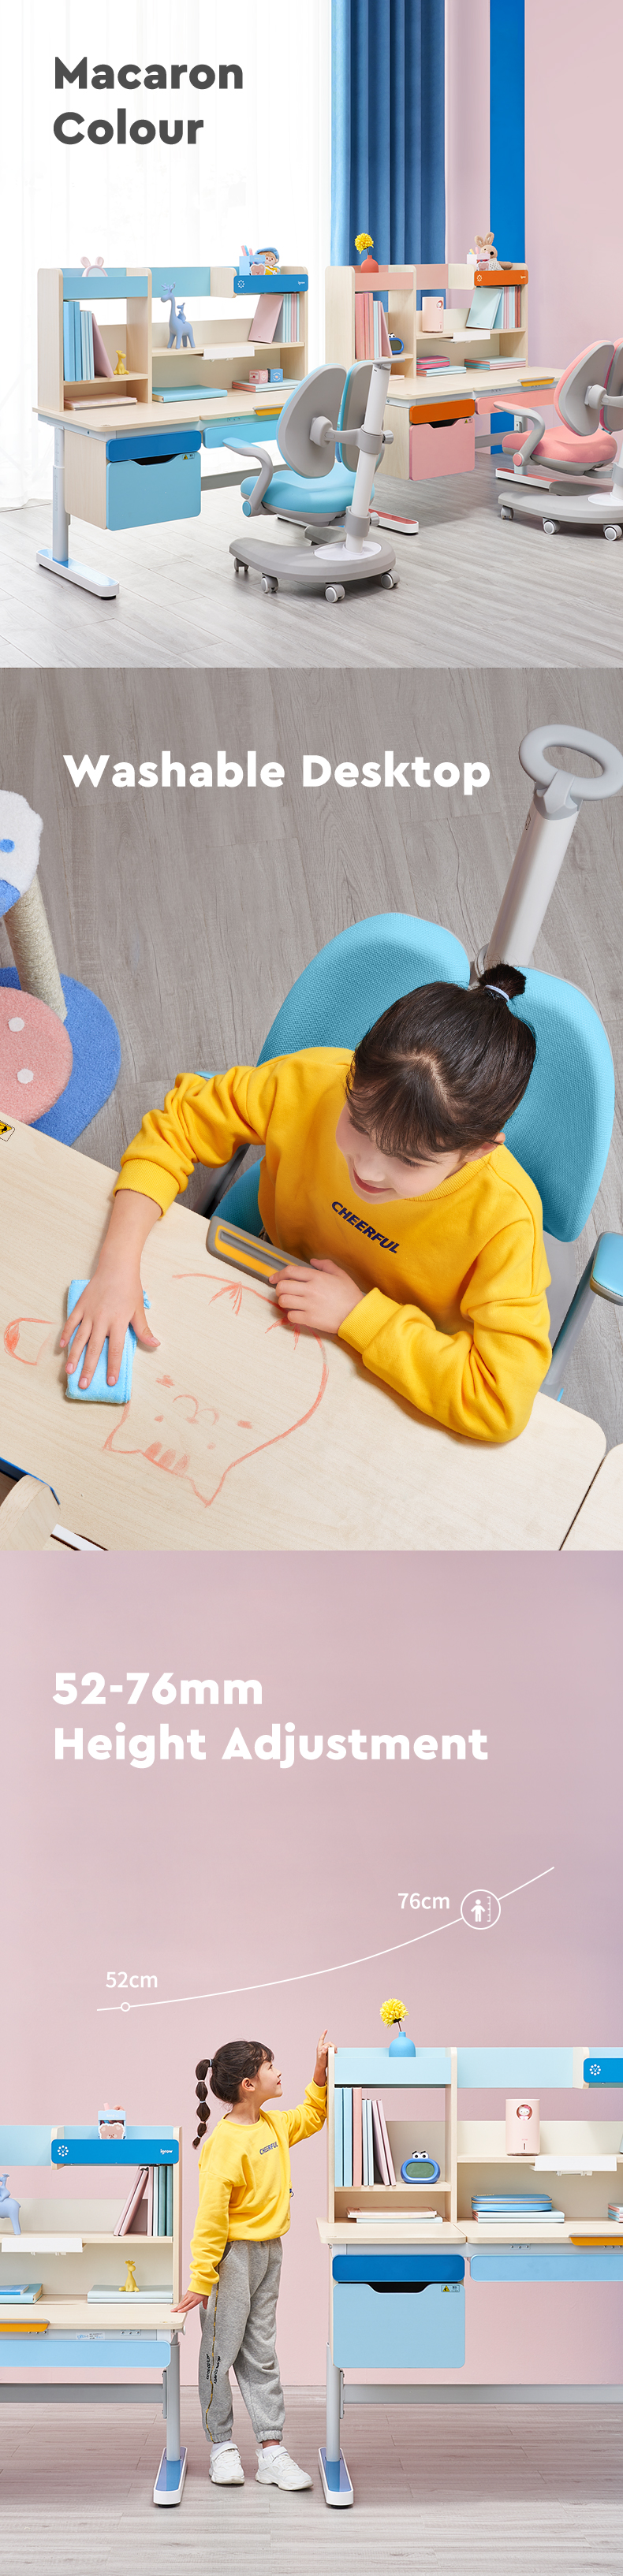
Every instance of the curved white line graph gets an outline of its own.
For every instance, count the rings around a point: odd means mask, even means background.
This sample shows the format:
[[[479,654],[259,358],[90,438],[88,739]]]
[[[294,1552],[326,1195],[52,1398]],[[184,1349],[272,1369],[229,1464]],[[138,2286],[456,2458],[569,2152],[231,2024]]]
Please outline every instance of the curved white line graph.
[[[401,1952],[461,1923],[462,1919],[460,1915],[412,1937],[408,1940],[350,1960],[280,1978],[267,1979],[233,1988],[211,1990],[182,1997],[156,1998],[143,2001],[117,2003],[96,2007],[97,2014],[158,2010],[264,1991],[271,1991],[293,1983],[312,1981],[337,1973],[344,1973],[349,1970]],[[500,1905],[553,1872],[554,1864],[512,1890],[506,1891],[500,1900]]]

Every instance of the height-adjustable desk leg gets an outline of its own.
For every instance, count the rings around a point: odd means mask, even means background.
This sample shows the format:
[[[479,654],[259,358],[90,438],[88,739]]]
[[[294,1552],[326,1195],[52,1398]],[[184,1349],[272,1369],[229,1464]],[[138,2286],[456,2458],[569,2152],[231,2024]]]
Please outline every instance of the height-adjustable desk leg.
[[[186,2447],[181,2447],[180,2430],[180,2365],[179,2338],[174,2334],[171,2344],[169,2363],[163,2374],[163,2409],[166,2421],[166,2439],[153,2492],[153,2502],[160,2507],[177,2505],[181,2499],[186,2474],[187,2456]]]
[[[340,2425],[342,2409],[342,2371],[333,2361],[329,2343],[327,2349],[327,2375],[326,2448],[319,2449],[319,2466],[326,2504],[333,2507],[351,2506],[354,2500],[354,2492],[340,2445]]]
[[[119,583],[80,564],[69,555],[69,520],[65,505],[65,430],[63,424],[54,424],[54,455],[52,521],[52,549],[41,549],[36,556],[38,565],[61,578],[92,593],[103,600],[115,599],[119,593]]]

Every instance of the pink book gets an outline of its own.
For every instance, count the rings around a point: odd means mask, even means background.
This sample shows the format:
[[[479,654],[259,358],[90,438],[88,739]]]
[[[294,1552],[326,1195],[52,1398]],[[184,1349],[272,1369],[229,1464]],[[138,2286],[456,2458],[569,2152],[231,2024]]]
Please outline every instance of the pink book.
[[[132,2190],[127,2203],[114,2232],[121,2237],[127,2235],[131,2228],[134,2215],[143,2196],[147,2180],[148,2168],[143,2167],[138,2170]]]
[[[379,2114],[380,2105],[376,2099],[372,2099],[372,2113],[374,2148],[382,2182],[389,2185],[389,2174],[387,2166],[384,2141]]]
[[[380,314],[380,350],[382,355],[391,356],[391,350],[386,315],[382,303],[379,308]]]
[[[362,2087],[353,2087],[353,2188],[362,2188]]]
[[[95,315],[92,313],[94,372],[96,377],[112,378],[114,373]]]
[[[390,2186],[396,2184],[396,2175],[389,2138],[385,2112],[382,2103],[379,2099],[377,2106],[383,2141],[388,2172],[388,2179]]]
[[[249,325],[248,338],[251,342],[258,341],[266,345],[275,339],[283,301],[283,293],[273,295],[260,295],[255,312]]]

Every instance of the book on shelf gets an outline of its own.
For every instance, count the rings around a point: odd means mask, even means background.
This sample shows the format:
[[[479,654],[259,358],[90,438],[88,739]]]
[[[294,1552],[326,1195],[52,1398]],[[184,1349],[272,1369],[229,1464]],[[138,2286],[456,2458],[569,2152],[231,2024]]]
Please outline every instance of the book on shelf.
[[[385,2146],[379,2113],[379,2105],[377,2100],[373,2099],[371,2104],[374,2156],[382,2184],[388,2187],[390,2179],[385,2152]]]
[[[42,2283],[35,2283],[6,2285],[0,2282],[0,2301],[4,2302],[8,2300],[17,2305],[29,2305],[34,2303],[42,2296]]]
[[[148,2179],[148,2170],[146,2166],[138,2169],[114,2228],[113,2232],[117,2237],[129,2233],[134,2215],[143,2197]]]
[[[142,2303],[172,2305],[172,2287],[170,2283],[146,2286],[139,2282],[138,2292],[126,2290],[122,2284],[94,2284],[87,2292],[87,2304],[110,2305],[122,2302],[131,2310],[137,2295]]]
[[[162,2166],[139,2168],[112,2233],[120,2238],[131,2233],[143,2233],[148,2237],[171,2236],[173,2231],[173,2168]]]
[[[411,2215],[417,2222],[443,2225],[441,2214],[435,2209],[422,2207],[418,2204],[413,2214],[397,2208],[391,2211],[380,2210],[376,2208],[373,2212],[359,2208],[348,2209],[347,2220],[375,2228],[379,2225],[393,2225],[403,2228],[406,2223],[411,2223]]]
[[[103,392],[101,396],[93,400],[86,398],[70,398],[65,404],[65,409],[72,412],[86,412],[90,414],[97,411],[101,404],[108,404],[109,396]],[[111,398],[114,402],[115,410],[123,408],[137,407],[137,397],[123,396],[115,394]]]
[[[94,367],[94,372],[97,377],[108,379],[113,376],[112,363],[106,349],[102,334],[95,315],[91,314]]]
[[[372,292],[357,292],[355,299],[355,359],[376,358],[384,355],[391,357],[391,351],[387,321],[383,304]]]
[[[512,283],[501,286],[497,282],[491,287],[479,287],[475,289],[467,319],[467,328],[482,330],[484,326],[494,330],[517,329],[521,327],[521,288]]]
[[[377,2182],[389,2188],[395,2187],[397,2179],[383,2102],[376,2097],[363,2096],[361,2087],[338,2086],[335,2090],[335,2147],[334,2176],[336,2188],[350,2188],[369,2187]]]
[[[207,399],[225,399],[227,395],[227,388],[210,385],[189,385],[185,384],[168,387],[153,387],[153,402],[169,403],[200,402],[204,405]]]
[[[358,2188],[362,2187],[363,2173],[363,2148],[362,2087],[354,2087],[352,2099],[353,2103],[353,2187]]]
[[[267,294],[260,297],[249,325],[248,339],[252,344],[255,340],[264,345],[269,345],[278,335],[277,328],[285,299],[282,294],[271,295]]]

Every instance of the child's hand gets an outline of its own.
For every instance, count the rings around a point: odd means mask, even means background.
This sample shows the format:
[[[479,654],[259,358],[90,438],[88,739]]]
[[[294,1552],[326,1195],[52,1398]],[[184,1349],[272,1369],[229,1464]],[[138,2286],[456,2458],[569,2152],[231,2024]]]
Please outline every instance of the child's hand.
[[[321,2035],[317,2043],[316,2060],[313,2082],[321,2088],[325,2087],[327,2082],[328,2040],[326,2029]]]
[[[197,2292],[189,2289],[180,2297],[172,2313],[188,2313],[195,2307],[199,2305],[207,2306],[207,2295],[201,2292]]]
[[[89,1387],[106,1338],[108,1343],[107,1386],[114,1386],[118,1378],[127,1327],[131,1323],[139,1343],[148,1350],[160,1347],[146,1320],[140,1273],[140,1257],[146,1238],[161,1214],[158,1205],[140,1194],[127,1192],[116,1197],[109,1226],[96,1268],[70,1315],[60,1337],[60,1349],[67,1350],[66,1371],[73,1377],[82,1356],[82,1369],[78,1382],[81,1389]]]
[[[337,1336],[340,1326],[364,1294],[344,1270],[330,1260],[315,1259],[309,1267],[291,1263],[286,1270],[273,1275],[278,1304],[292,1326]]]

